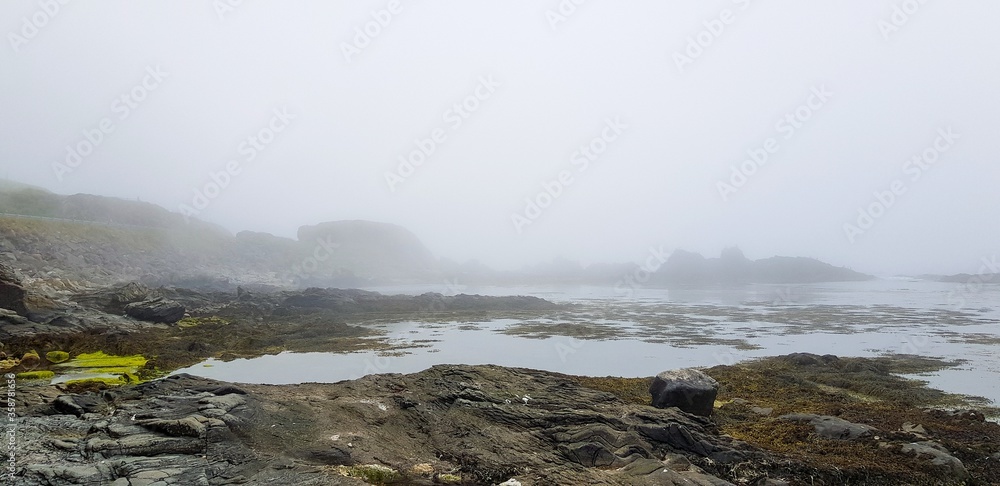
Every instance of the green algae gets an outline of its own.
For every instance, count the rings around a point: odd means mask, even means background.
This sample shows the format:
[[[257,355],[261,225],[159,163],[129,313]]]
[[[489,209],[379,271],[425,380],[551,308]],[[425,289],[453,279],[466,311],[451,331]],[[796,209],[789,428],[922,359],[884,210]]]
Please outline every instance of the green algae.
[[[52,379],[55,375],[54,371],[46,370],[38,370],[34,371],[23,372],[16,374],[16,379],[27,380],[39,380]]]

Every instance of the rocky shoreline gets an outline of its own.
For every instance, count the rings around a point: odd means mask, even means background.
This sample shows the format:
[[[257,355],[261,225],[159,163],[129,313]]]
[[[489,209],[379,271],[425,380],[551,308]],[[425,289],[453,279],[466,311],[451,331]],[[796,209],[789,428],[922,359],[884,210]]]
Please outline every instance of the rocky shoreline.
[[[887,362],[796,354],[753,363],[705,370],[720,380],[720,395],[711,418],[690,414],[675,407],[651,407],[647,379],[584,378],[534,370],[488,366],[439,365],[419,373],[374,375],[333,384],[249,385],[227,383],[181,374],[136,385],[94,392],[66,393],[50,385],[23,385],[18,389],[17,482],[26,485],[295,484],[641,485],[926,484],[995,484],[1000,475],[1000,424],[984,421],[982,414],[891,401],[884,396],[863,397],[850,385],[841,389],[806,379],[837,374],[845,384],[876,373],[881,384],[904,383],[884,369]],[[832,405],[840,408],[840,417],[821,415]],[[757,375],[772,372],[769,389]],[[761,429],[772,432],[768,441],[757,438]],[[800,413],[784,413],[790,406]]]
[[[225,359],[290,351],[394,350],[370,323],[418,320],[453,322],[499,318],[530,319],[567,311],[568,307],[532,297],[488,297],[472,295],[391,296],[358,290],[326,289],[271,291],[202,292],[170,287],[152,289],[137,283],[83,288],[22,280],[15,270],[0,273],[2,368],[15,388],[14,481],[30,485],[308,484],[621,485],[793,485],[1000,484],[1000,427],[962,399],[897,376],[941,369],[955,363],[910,356],[865,359],[797,354],[699,370],[663,373],[657,379],[688,381],[709,392],[691,408],[677,401],[674,386],[649,378],[581,377],[536,370],[495,366],[440,365],[412,374],[376,374],[332,384],[260,385],[229,383],[169,372],[211,357]],[[40,379],[79,361],[119,377],[52,384]]]

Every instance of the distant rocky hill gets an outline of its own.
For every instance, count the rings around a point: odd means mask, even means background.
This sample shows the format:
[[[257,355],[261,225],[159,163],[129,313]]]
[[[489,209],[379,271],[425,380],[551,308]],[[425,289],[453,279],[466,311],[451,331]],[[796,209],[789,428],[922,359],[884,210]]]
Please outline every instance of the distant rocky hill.
[[[682,250],[675,251],[657,271],[654,277],[653,282],[671,285],[774,283],[804,283],[872,280],[874,277],[841,267],[837,267],[811,258],[795,257],[774,257],[757,260],[749,260],[739,249],[730,248],[723,251],[719,258],[706,258],[699,254]]]
[[[313,275],[333,275],[346,276],[345,271],[377,280],[421,280],[437,273],[438,262],[434,256],[412,232],[398,225],[359,220],[327,222],[299,228],[297,235],[300,245],[305,245],[311,249],[308,259],[302,262],[295,272],[307,280]]]
[[[246,231],[233,235],[221,227],[195,219],[187,220],[181,215],[150,203],[83,194],[64,196],[33,187],[4,181],[0,186],[0,261],[9,263],[31,277],[57,276],[78,281],[104,283],[112,281],[139,280],[151,285],[173,284],[195,288],[253,285],[286,286],[290,285],[351,286],[373,283],[436,279],[436,259],[409,230],[389,224],[360,221],[331,222],[300,228],[298,240],[262,233]]]

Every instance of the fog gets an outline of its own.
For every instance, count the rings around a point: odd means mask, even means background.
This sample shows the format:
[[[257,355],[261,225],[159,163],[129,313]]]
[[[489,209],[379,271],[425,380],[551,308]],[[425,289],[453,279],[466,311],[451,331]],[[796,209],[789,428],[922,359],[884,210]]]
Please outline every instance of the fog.
[[[0,48],[0,176],[65,194],[88,193],[147,201],[217,223],[234,232],[247,229],[294,237],[298,226],[331,220],[364,219],[399,224],[415,232],[436,256],[509,268],[560,257],[586,262],[642,261],[652,248],[682,248],[711,255],[736,244],[752,259],[774,255],[809,256],[875,274],[976,272],[1000,245],[1000,159],[1000,32],[995,25],[1000,5],[986,0],[801,2],[793,0],[685,2],[530,1],[340,2],[215,1],[75,2],[9,0],[0,9],[0,28],[7,43]]]

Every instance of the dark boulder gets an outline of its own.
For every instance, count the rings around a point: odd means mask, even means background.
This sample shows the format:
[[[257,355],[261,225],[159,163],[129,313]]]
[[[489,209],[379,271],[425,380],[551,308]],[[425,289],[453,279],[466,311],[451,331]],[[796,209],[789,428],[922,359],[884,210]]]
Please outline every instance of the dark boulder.
[[[25,303],[27,293],[23,286],[21,275],[13,268],[4,263],[0,263],[0,308],[8,309],[15,312],[20,315],[25,316],[29,311]]]
[[[125,306],[124,310],[126,315],[136,319],[146,321],[158,323],[175,323],[185,316],[185,307],[174,301],[161,298],[155,298],[153,299],[131,303]]]
[[[661,372],[654,378],[649,390],[652,397],[652,406],[659,408],[678,407],[683,411],[697,415],[710,416],[713,410],[719,387],[718,382],[703,372],[693,369],[681,369]]]

